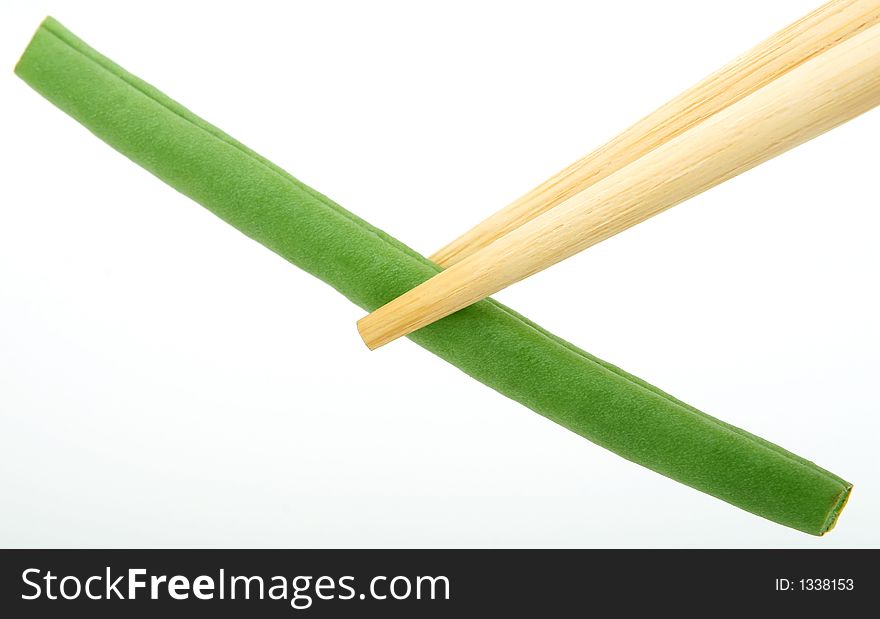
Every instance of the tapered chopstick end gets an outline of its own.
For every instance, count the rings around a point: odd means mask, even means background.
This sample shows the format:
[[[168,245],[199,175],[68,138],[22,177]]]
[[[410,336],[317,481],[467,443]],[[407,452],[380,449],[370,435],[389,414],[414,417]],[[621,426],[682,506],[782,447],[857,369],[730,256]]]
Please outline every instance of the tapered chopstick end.
[[[377,321],[373,314],[370,314],[357,321],[357,326],[358,332],[362,340],[371,351],[383,346],[396,338],[388,337],[387,328],[383,328],[381,321]]]

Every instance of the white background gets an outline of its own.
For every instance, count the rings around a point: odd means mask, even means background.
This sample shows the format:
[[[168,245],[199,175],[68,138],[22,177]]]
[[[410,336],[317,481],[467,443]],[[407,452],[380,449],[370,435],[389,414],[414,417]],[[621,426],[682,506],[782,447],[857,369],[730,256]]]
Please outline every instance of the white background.
[[[880,342],[878,159],[880,112],[875,111],[502,293],[497,297],[568,340],[718,417],[786,447],[855,483],[853,496],[835,531],[821,539],[781,527],[631,464],[488,389],[406,340],[369,353],[354,328],[362,312],[328,287],[248,239],[111,150],[17,79],[11,69],[42,18],[50,13],[93,46],[304,181],[427,254],[757,42],[815,7],[818,0],[746,1],[730,5],[689,0],[658,2],[409,3],[153,2],[6,2],[0,10],[0,471],[0,546],[535,547],[875,547],[880,545],[880,473],[878,469]]]

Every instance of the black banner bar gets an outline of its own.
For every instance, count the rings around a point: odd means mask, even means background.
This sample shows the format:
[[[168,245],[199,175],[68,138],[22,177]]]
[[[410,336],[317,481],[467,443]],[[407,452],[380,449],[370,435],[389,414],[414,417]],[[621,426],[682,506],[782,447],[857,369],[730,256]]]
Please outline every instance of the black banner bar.
[[[840,611],[880,600],[880,551],[566,550],[0,550],[0,615],[11,617],[57,616],[69,612],[91,617],[189,617],[204,612],[212,616],[331,617],[380,613],[384,617],[446,617],[459,613],[499,613],[607,616],[609,607],[616,613],[672,611],[680,615],[710,616],[716,612],[794,611]]]

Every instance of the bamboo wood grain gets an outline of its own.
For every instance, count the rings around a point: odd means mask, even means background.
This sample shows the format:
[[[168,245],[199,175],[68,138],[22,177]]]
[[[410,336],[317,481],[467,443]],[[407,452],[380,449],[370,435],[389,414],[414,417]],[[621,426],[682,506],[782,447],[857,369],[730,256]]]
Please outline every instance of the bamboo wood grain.
[[[880,0],[833,0],[777,33],[718,71],[664,105],[598,149],[578,161],[496,213],[432,255],[430,259],[441,266],[448,267],[611,174],[662,144],[819,54],[880,21]]]
[[[794,69],[609,176],[445,270],[362,319],[357,326],[368,347],[375,348],[433,322],[743,172],[880,104],[880,25],[875,25]]]

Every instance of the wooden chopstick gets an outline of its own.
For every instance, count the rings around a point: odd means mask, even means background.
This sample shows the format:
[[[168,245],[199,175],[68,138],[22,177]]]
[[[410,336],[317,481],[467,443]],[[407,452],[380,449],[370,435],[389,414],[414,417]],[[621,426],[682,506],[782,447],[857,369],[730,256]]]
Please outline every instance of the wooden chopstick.
[[[359,321],[359,332],[370,348],[375,348],[422,327],[502,289],[802,143],[880,104],[880,25],[875,25],[822,53],[562,203],[445,270]]]
[[[642,156],[646,153],[817,55],[880,21],[880,0],[833,0],[777,33],[718,71],[664,105],[598,149],[571,165],[433,254],[430,259],[441,266],[448,267]]]

